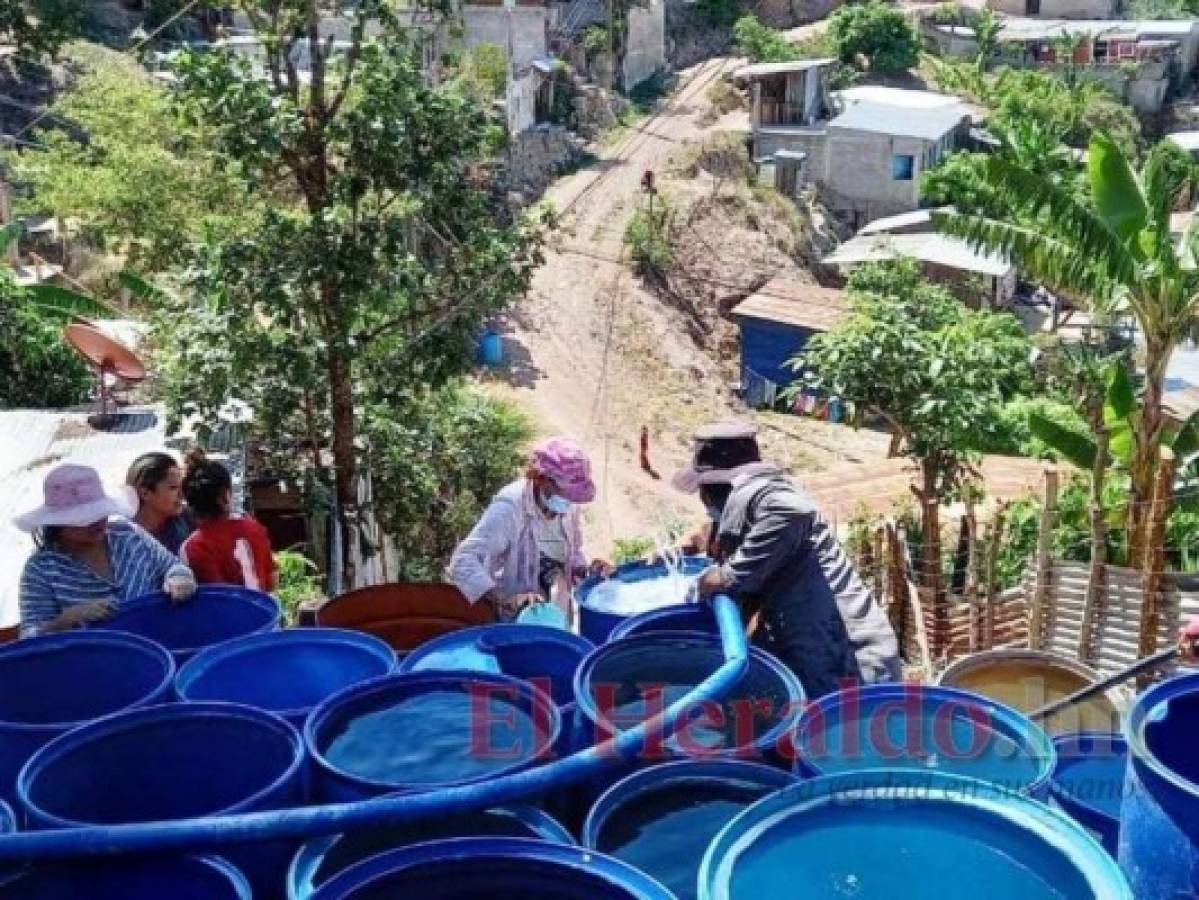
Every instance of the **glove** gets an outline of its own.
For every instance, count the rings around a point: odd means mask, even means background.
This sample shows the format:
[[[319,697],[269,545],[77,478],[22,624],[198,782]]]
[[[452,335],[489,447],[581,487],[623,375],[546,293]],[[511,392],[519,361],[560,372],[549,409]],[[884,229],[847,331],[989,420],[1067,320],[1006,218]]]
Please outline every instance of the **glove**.
[[[173,603],[181,603],[191,598],[197,590],[197,585],[193,573],[186,567],[181,565],[172,568],[167,574],[163,584],[163,589]]]

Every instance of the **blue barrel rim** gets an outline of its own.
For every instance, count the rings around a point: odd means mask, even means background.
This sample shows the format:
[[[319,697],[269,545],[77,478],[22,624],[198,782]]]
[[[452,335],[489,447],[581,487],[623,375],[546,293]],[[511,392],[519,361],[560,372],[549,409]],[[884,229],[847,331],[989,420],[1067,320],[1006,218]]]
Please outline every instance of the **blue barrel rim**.
[[[1199,672],[1175,676],[1152,686],[1135,699],[1126,717],[1123,736],[1127,744],[1130,764],[1143,767],[1172,787],[1185,793],[1194,799],[1199,799],[1199,784],[1188,780],[1162,762],[1150,748],[1145,737],[1145,729],[1154,714],[1172,699],[1182,694],[1199,692]]]
[[[654,879],[637,869],[610,856],[576,846],[524,838],[471,838],[467,837],[413,845],[384,853],[354,865],[323,884],[313,895],[313,900],[322,900],[346,895],[349,890],[367,887],[374,881],[397,872],[427,865],[451,865],[458,860],[500,859],[511,862],[514,857],[547,868],[565,869],[601,878],[626,889],[638,900],[678,900],[675,896]]]
[[[510,623],[495,623],[461,629],[441,635],[423,643],[407,653],[397,666],[397,674],[430,671],[474,671],[470,670],[440,670],[434,667],[417,668],[429,655],[475,639],[476,646],[481,645],[477,639],[486,637],[499,629],[503,629],[514,638],[524,636],[532,643],[556,644],[580,651],[583,657],[595,649],[595,644],[583,636],[549,626],[514,622]]]
[[[1052,738],[1057,756],[1057,761],[1049,788],[1051,797],[1068,812],[1073,815],[1076,810],[1082,810],[1085,815],[1118,824],[1119,818],[1065,791],[1060,787],[1058,776],[1063,769],[1063,764],[1071,758],[1062,750],[1075,748],[1081,745],[1102,741],[1106,741],[1121,747],[1126,758],[1129,751],[1128,745],[1123,735],[1117,732],[1106,732],[1085,730],[1081,731],[1062,733]]]
[[[1070,817],[1025,794],[1008,790],[985,781],[936,771],[898,768],[854,770],[798,782],[758,801],[731,820],[710,843],[700,863],[698,880],[700,900],[732,900],[727,871],[721,879],[721,866],[751,827],[792,817],[830,803],[843,803],[845,795],[863,792],[874,799],[902,799],[913,790],[936,791],[938,802],[966,805],[977,810],[979,802],[1010,825],[1044,838],[1044,829],[1082,845],[1065,848],[1057,840],[1051,845],[1074,865],[1092,887],[1099,888],[1092,900],[1136,900],[1127,880],[1116,861],[1086,829]],[[1116,884],[1120,889],[1106,890]]]
[[[423,670],[416,672],[395,672],[354,685],[325,699],[312,710],[304,724],[302,735],[305,749],[318,770],[377,795],[395,793],[409,787],[422,792],[477,783],[517,772],[529,767],[539,758],[552,752],[561,735],[562,721],[559,709],[552,699],[529,683],[511,676],[493,673],[462,671]],[[372,694],[384,694],[395,686],[444,686],[453,683],[458,691],[464,682],[481,680],[508,687],[515,687],[518,693],[526,693],[535,705],[542,705],[551,729],[542,744],[523,761],[469,779],[430,783],[424,782],[412,786],[379,781],[349,772],[331,763],[317,744],[318,731],[340,704],[361,699]]]
[[[16,815],[11,806],[5,800],[0,800],[0,834],[8,834],[16,832],[18,830],[18,823]]]
[[[239,900],[253,900],[252,888],[243,872],[223,857],[206,854],[186,854],[173,858],[171,862],[185,862],[214,870],[227,879]],[[20,869],[5,873],[0,873],[0,889],[9,884],[18,883],[21,878],[36,873],[38,869]],[[62,861],[59,866],[70,865]],[[100,862],[106,862],[102,858]],[[136,865],[135,861],[130,865]]]
[[[233,814],[255,808],[261,798],[277,792],[300,775],[306,762],[305,746],[296,728],[279,715],[247,705],[212,701],[191,703],[163,704],[130,710],[99,718],[53,739],[33,754],[20,770],[16,784],[16,794],[23,808],[32,816],[55,827],[83,827],[97,823],[64,818],[46,811],[32,801],[29,796],[32,778],[38,769],[98,737],[134,730],[149,720],[156,722],[173,717],[203,718],[220,717],[236,717],[274,728],[292,743],[292,758],[286,769],[267,785],[232,806],[207,814],[214,815]]]
[[[290,628],[253,633],[211,645],[199,651],[179,667],[173,683],[175,692],[181,701],[190,704],[202,702],[227,702],[242,705],[252,705],[239,700],[193,700],[185,692],[212,669],[243,653],[252,652],[264,646],[301,644],[320,644],[331,643],[335,637],[338,642],[348,642],[390,664],[388,671],[380,674],[387,675],[394,671],[397,665],[395,652],[386,642],[375,636],[349,629],[321,627]],[[307,706],[265,710],[286,718],[299,717],[311,711],[317,704]]]
[[[781,768],[747,760],[713,758],[715,759],[684,759],[660,764],[636,771],[611,785],[591,804],[581,829],[580,842],[585,848],[595,849],[601,832],[614,810],[646,795],[690,782],[717,782],[740,779],[744,783],[781,790],[802,780],[798,776]]]
[[[135,633],[115,630],[81,629],[73,631],[41,635],[20,639],[0,648],[0,666],[6,657],[35,653],[54,644],[91,643],[101,643],[139,649],[160,659],[164,666],[164,677],[155,688],[139,700],[119,709],[110,711],[106,716],[134,710],[143,704],[170,691],[177,673],[177,666],[175,658],[171,651],[155,641]],[[25,723],[0,719],[0,729],[33,733],[51,733],[57,736],[66,730],[72,730],[97,720],[93,718],[50,723]]]
[[[301,843],[292,858],[287,871],[288,900],[299,900],[312,894],[318,886],[313,883],[313,877],[330,850],[344,837],[344,833],[312,839]],[[539,839],[549,843],[576,844],[573,835],[555,818],[544,810],[530,804],[513,804],[490,808],[478,812],[501,812],[512,816],[532,831],[542,833]]]
[[[589,575],[576,586],[573,593],[578,604],[592,612],[602,615],[619,615],[599,610],[593,610],[587,606],[586,598],[597,585],[605,581],[620,580],[629,583],[635,583],[666,575],[670,571],[663,561],[650,564],[640,560],[634,560],[615,567],[609,575]],[[680,562],[682,574],[698,574],[712,563],[711,558],[705,555],[688,555],[681,558]],[[630,575],[637,577],[625,578]]]
[[[623,638],[618,642],[610,642],[599,646],[581,662],[574,675],[573,686],[576,710],[594,724],[600,724],[599,711],[590,692],[585,690],[585,686],[599,660],[606,654],[616,653],[622,650],[665,640],[699,642],[711,645],[717,652],[717,658],[721,659],[721,640],[719,636],[690,631],[660,631]],[[798,677],[784,663],[765,650],[749,644],[749,664],[758,663],[780,678],[786,688],[798,701],[784,718],[755,740],[751,746],[760,749],[773,749],[785,733],[797,728],[801,718],[801,706],[805,709],[811,704]],[[709,754],[705,754],[704,758],[736,757],[745,748],[731,747]]]
[[[1004,736],[1016,741],[1023,751],[1038,750],[1028,738],[1033,737],[1043,752],[1035,752],[1035,758],[1041,761],[1041,771],[1037,778],[1025,785],[1021,790],[1031,794],[1044,792],[1050,783],[1057,764],[1056,751],[1052,740],[1039,725],[1014,708],[979,694],[961,689],[939,685],[898,683],[879,683],[843,689],[823,696],[809,703],[796,724],[794,735],[794,749],[797,762],[801,762],[824,777],[835,773],[826,773],[812,759],[805,749],[805,738],[811,721],[843,701],[846,696],[854,694],[884,701],[902,699],[912,690],[919,690],[921,697],[942,697],[967,705],[986,708],[1005,728]]]
[[[257,607],[271,613],[267,622],[247,634],[251,635],[278,630],[282,619],[282,609],[278,600],[271,594],[258,590],[237,585],[211,584],[198,586],[196,595],[183,603],[188,603],[211,594],[234,592]],[[112,620],[98,622],[88,626],[88,630],[117,632],[137,635],[137,632],[127,631],[116,626],[122,615],[158,606],[177,606],[164,591],[156,591],[119,603],[117,612]],[[167,647],[168,651],[179,657],[189,658],[208,648],[226,642],[222,641],[191,647]],[[225,640],[233,640],[246,635],[238,635]]]
[[[644,612],[627,618],[613,628],[607,639],[611,642],[648,633],[661,633],[661,631],[679,631],[706,634],[716,634],[714,616],[712,631],[698,631],[694,629],[676,628],[664,628],[660,631],[642,632],[637,629],[679,616],[708,608],[704,603],[690,603],[676,604]]]

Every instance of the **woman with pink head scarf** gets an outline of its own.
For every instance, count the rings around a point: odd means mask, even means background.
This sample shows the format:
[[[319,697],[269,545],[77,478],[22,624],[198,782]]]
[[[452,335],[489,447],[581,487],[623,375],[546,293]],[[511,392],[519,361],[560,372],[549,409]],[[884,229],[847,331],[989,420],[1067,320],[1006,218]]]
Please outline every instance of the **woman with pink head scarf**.
[[[570,438],[554,437],[539,443],[533,450],[525,476],[500,490],[467,538],[455,549],[446,574],[472,604],[481,600],[492,604],[501,620],[510,620],[528,602],[552,601],[573,623],[573,590],[576,580],[592,572],[608,573],[611,565],[597,560],[589,565],[583,551],[578,507],[595,498],[590,462],[584,450]]]

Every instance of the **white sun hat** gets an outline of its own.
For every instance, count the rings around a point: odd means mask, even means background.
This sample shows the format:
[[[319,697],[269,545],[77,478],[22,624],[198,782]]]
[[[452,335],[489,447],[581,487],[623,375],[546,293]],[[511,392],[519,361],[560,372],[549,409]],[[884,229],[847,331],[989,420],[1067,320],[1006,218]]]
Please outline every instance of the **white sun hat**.
[[[96,469],[87,466],[64,464],[54,468],[46,476],[43,484],[44,504],[12,520],[16,527],[27,532],[50,526],[86,526],[115,514],[132,518],[136,511],[136,503],[131,490],[123,487],[107,492]]]

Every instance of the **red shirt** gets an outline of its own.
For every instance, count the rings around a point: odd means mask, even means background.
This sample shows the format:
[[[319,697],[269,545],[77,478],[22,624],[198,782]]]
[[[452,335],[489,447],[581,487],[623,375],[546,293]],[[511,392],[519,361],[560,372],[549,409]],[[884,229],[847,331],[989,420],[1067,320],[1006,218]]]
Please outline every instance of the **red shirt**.
[[[230,517],[218,520],[200,521],[196,529],[183,544],[180,551],[181,560],[192,569],[198,583],[218,583],[239,585],[265,591],[274,590],[276,582],[276,569],[268,534],[264,527],[250,517]]]

